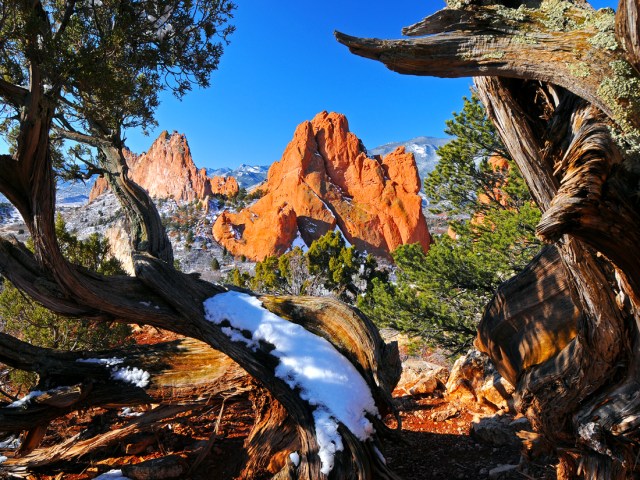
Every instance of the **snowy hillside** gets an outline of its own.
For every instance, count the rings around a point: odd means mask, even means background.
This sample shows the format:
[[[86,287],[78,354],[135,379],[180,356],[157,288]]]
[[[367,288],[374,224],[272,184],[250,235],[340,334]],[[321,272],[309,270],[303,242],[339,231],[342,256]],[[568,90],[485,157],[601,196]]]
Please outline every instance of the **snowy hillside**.
[[[226,168],[212,169],[207,169],[206,172],[209,177],[218,176],[222,176],[224,177],[231,176],[235,177],[238,182],[239,186],[248,190],[261,183],[266,179],[269,166],[252,166],[243,164],[235,169]]]
[[[95,176],[85,182],[69,182],[59,181],[57,184],[57,204],[71,204],[75,205],[84,204],[88,201],[90,192],[97,177]]]
[[[94,183],[96,177],[93,177],[84,183],[80,181],[76,182],[58,181],[56,187],[56,201],[58,205],[81,205],[86,204],[89,198],[89,194]],[[8,199],[0,194],[0,203],[8,203]]]

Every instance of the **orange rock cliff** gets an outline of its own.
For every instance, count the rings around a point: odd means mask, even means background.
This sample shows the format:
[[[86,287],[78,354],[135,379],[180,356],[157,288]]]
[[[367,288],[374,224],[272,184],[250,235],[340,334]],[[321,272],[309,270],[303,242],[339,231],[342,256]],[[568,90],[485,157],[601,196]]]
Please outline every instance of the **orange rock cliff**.
[[[172,198],[178,201],[192,201],[196,199],[202,199],[213,194],[222,194],[228,196],[232,196],[238,193],[238,183],[234,177],[207,177],[205,169],[197,169],[193,161],[187,140],[185,135],[163,131],[145,154],[137,155],[125,149],[125,158],[129,167],[129,177],[148,191],[152,198]],[[95,183],[90,193],[90,202],[109,189],[108,183],[105,178],[99,178]]]
[[[339,228],[347,240],[360,250],[386,257],[401,244],[420,242],[426,253],[430,242],[430,237],[421,207],[420,182],[413,154],[407,153],[400,147],[383,158],[369,158],[361,142],[349,129],[346,117],[342,114],[321,112],[311,122],[307,121],[298,126],[280,161],[271,165],[266,182],[261,188],[266,194],[253,205],[236,213],[225,212],[218,217],[213,227],[214,238],[236,256],[243,255],[252,260],[261,260],[268,256],[284,253],[299,234],[307,245],[330,230]]]

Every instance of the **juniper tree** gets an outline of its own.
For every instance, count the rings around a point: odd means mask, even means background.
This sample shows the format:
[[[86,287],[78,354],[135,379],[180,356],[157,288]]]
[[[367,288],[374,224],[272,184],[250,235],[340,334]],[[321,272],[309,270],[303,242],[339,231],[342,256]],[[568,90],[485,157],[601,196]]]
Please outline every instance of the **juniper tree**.
[[[514,162],[510,160],[483,106],[475,95],[464,99],[463,109],[447,122],[447,133],[454,136],[450,142],[438,149],[439,163],[425,180],[425,191],[438,211],[445,211],[451,220],[449,233],[435,238],[426,255],[419,244],[400,246],[392,255],[397,266],[395,283],[374,281],[372,292],[359,298],[358,306],[381,326],[389,326],[422,336],[433,344],[456,353],[471,345],[484,308],[500,284],[522,270],[541,248],[540,243],[535,237],[535,228],[540,215]]]
[[[640,125],[640,45],[638,22],[640,7],[637,0],[619,0],[617,13],[610,9],[594,10],[585,0],[499,1],[447,1],[447,8],[402,31],[412,38],[392,41],[354,38],[338,33],[338,39],[357,54],[380,61],[399,73],[450,77],[473,76],[477,91],[509,154],[517,164],[541,213],[535,235],[553,245],[517,276],[505,283],[484,314],[477,340],[516,387],[517,409],[529,417],[537,432],[530,440],[558,454],[558,478],[621,479],[637,475],[640,400],[638,396],[640,282],[638,177]]]

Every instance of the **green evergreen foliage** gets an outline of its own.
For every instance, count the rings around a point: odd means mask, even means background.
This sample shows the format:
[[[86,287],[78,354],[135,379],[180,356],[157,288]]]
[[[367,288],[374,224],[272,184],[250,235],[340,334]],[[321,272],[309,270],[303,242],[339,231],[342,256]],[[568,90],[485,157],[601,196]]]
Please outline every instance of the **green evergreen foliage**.
[[[16,86],[30,85],[30,72],[36,69],[38,81],[50,87],[45,89],[49,104],[55,111],[55,127],[92,136],[99,132],[122,139],[125,129],[141,127],[145,132],[156,125],[155,114],[162,91],[169,90],[179,99],[195,86],[209,87],[211,73],[217,69],[225,46],[234,28],[229,23],[236,5],[226,0],[203,0],[196,2],[112,0],[72,2],[48,1],[33,5],[15,0],[6,0],[1,3],[0,40],[3,58],[0,62],[0,79]],[[79,158],[95,166],[98,162],[95,151],[79,145],[71,146],[66,159],[59,153],[64,146],[61,139],[56,139],[53,146],[54,164],[67,177],[81,178],[92,170],[81,171]],[[19,106],[5,105],[0,111],[0,134],[9,145],[13,146]]]
[[[211,261],[210,265],[212,270],[217,271],[221,270],[220,269],[220,264],[218,259],[214,257]]]
[[[320,295],[329,293],[346,302],[355,303],[358,295],[372,288],[372,280],[376,278],[387,279],[387,272],[378,270],[376,260],[370,255],[365,255],[352,247],[347,247],[340,232],[331,231],[312,243],[306,253],[297,247],[279,257],[271,256],[256,264],[255,273],[247,282],[245,275],[232,271],[230,277],[231,283],[240,286],[247,286],[256,291],[267,293]]]
[[[251,275],[247,272],[243,272],[237,268],[233,268],[229,273],[227,277],[226,282],[231,284],[243,288],[249,288],[251,281]]]
[[[477,96],[472,95],[470,99],[465,97],[462,112],[453,114],[454,118],[446,122],[445,133],[455,138],[437,150],[440,159],[433,172],[425,179],[424,188],[426,195],[440,208],[435,211],[444,209],[447,213],[472,215],[483,208],[485,204],[480,203],[478,195],[483,192],[492,201],[496,200],[495,186],[504,185],[509,173],[502,170],[493,170],[488,161],[490,156],[495,155],[508,159],[508,154],[499,139],[491,122],[487,118],[484,108]],[[522,194],[529,198],[525,188],[525,192],[512,192]],[[516,195],[512,200],[519,201],[520,197]]]
[[[275,256],[271,256],[256,264],[255,273],[249,284],[253,290],[270,293],[282,293],[286,292],[287,281],[286,280],[286,273],[281,270],[280,258],[286,258],[287,253],[279,258]],[[282,265],[285,266],[287,262],[283,262]]]
[[[132,332],[128,324],[99,322],[70,318],[56,314],[34,302],[12,285],[8,280],[4,280],[0,294],[0,330],[34,345],[63,350],[98,350],[124,344]],[[110,255],[108,242],[97,234],[93,234],[85,240],[81,240],[75,235],[67,230],[64,220],[58,215],[55,226],[60,247],[66,258],[71,262],[105,275],[125,274],[119,261]],[[16,371],[11,377],[16,384],[32,387],[36,379],[33,375]]]
[[[499,285],[521,270],[541,248],[535,236],[535,227],[539,221],[540,215],[515,164],[509,159],[479,101],[474,97],[465,100],[463,111],[447,122],[447,133],[457,137],[439,150],[440,161],[433,173],[425,180],[425,191],[440,207],[458,219],[450,223],[455,238],[445,235],[435,239],[426,255],[419,244],[401,246],[393,254],[397,269],[394,284],[374,279],[371,291],[358,299],[358,306],[380,326],[388,326],[423,336],[431,343],[455,352],[470,346],[476,331],[476,326],[486,305]],[[497,168],[489,162],[489,156],[499,154],[509,164],[504,168]]]
[[[306,255],[310,274],[315,275],[322,281],[324,288],[335,293],[343,301],[354,303],[358,294],[370,290],[374,278],[386,279],[386,272],[377,270],[377,263],[372,255],[366,255],[359,251],[354,246],[346,247],[345,241],[341,233],[336,231],[330,231],[312,243]]]
[[[59,245],[64,256],[71,262],[77,264],[101,274],[106,275],[124,274],[121,263],[111,255],[108,241],[104,239],[97,233],[93,233],[86,240],[81,240],[74,234],[67,230],[65,221],[60,214],[57,215],[55,225],[56,233]]]

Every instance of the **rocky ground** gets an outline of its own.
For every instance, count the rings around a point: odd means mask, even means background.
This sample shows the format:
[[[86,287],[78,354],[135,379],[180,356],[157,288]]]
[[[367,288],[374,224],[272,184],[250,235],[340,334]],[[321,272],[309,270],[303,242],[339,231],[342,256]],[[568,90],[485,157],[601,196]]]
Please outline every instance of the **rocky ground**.
[[[384,455],[394,470],[406,480],[449,479],[555,479],[553,466],[539,460],[535,463],[522,461],[517,432],[528,428],[526,420],[516,418],[493,404],[489,398],[500,404],[500,399],[491,396],[487,386],[494,380],[474,381],[479,363],[475,357],[448,368],[443,357],[432,353],[410,356],[403,350],[405,373],[394,395],[403,427],[384,442]],[[251,403],[241,398],[220,407],[202,407],[176,415],[147,432],[133,435],[121,442],[109,444],[70,464],[59,464],[39,474],[32,474],[25,478],[44,480],[63,479],[74,480],[91,479],[123,466],[167,458],[182,470],[177,478],[233,480],[238,476],[246,459],[241,445],[251,429],[253,415]],[[88,437],[126,426],[153,406],[124,410],[93,409],[64,417],[51,424],[42,445],[54,445],[77,434]],[[147,343],[174,338],[173,334],[163,333],[147,327],[136,333],[139,343]],[[0,456],[13,457],[15,443],[0,440]],[[385,420],[390,427],[397,428],[397,422],[392,415]],[[203,450],[209,452],[198,464],[195,460]]]

